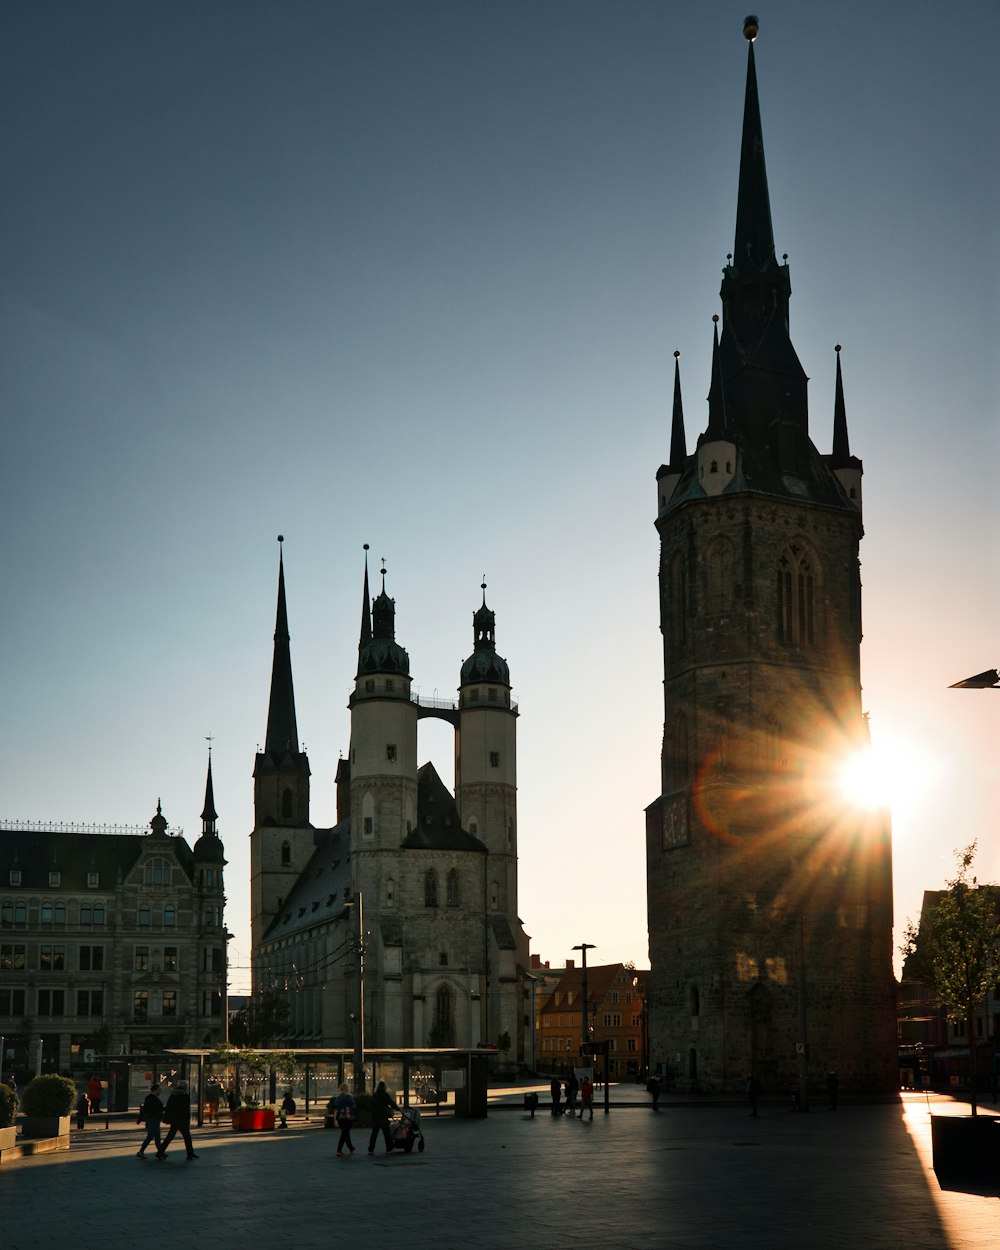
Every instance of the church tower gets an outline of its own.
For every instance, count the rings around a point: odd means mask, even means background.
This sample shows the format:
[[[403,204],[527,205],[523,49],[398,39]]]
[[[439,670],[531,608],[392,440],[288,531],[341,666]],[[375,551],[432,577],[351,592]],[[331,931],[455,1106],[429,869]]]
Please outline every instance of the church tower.
[[[839,764],[867,743],[860,684],[861,461],[850,454],[838,349],[833,455],[820,455],[809,437],[807,379],[789,336],[790,267],[775,256],[754,59],[757,19],[748,17],[744,31],[749,47],[734,251],[723,271],[721,334],[715,317],[708,420],[692,454],[687,453],[678,361],[676,365],[669,461],[657,473],[657,518],[665,706],[660,796],[647,810],[647,877],[651,980],[649,1005],[651,1061],[666,1067],[679,1088],[738,1089],[751,1071],[770,1089],[817,1086],[832,1068],[847,1089],[881,1091],[894,1087],[895,1046],[890,835],[887,816],[850,809],[834,783]]]
[[[264,750],[257,753],[253,772],[255,823],[251,836],[251,941],[253,950],[257,950],[268,928],[314,850],[313,830],[309,817],[310,770],[306,754],[299,749],[293,685],[282,551],[279,547],[278,592],[271,683]]]

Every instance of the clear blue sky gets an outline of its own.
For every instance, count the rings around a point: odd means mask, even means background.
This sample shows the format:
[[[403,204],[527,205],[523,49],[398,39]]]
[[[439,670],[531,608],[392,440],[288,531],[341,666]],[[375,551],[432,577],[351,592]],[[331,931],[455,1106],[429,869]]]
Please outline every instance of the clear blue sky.
[[[265,731],[279,532],[283,532],[299,725],[313,765],[313,822],[334,821],[333,773],[348,740],[365,540],[387,561],[399,636],[422,694],[454,692],[484,571],[519,702],[520,912],[541,958],[560,963],[581,940],[597,944],[592,960],[646,959],[643,807],[657,795],[662,713],[654,475],[666,453],[674,348],[681,350],[689,444],[705,423],[712,313],[733,232],[746,54],[740,5],[633,0],[330,0],[7,2],[0,11],[3,188],[0,212],[4,602],[0,622],[0,816],[10,819],[146,822],[157,804],[192,839],[199,834],[207,734],[212,733],[235,962],[246,964],[253,754]],[[997,800],[1000,694],[945,690],[949,682],[998,663],[998,89],[999,10],[994,2],[779,3],[762,8],[757,60],[776,243],[792,266],[792,338],[810,378],[812,438],[830,450],[835,342],[841,342],[852,448],[865,462],[863,677],[874,742],[909,761],[894,823],[898,921],[950,872],[952,848],[979,836],[981,875],[1000,878]],[[449,730],[422,726],[421,754],[451,776]]]

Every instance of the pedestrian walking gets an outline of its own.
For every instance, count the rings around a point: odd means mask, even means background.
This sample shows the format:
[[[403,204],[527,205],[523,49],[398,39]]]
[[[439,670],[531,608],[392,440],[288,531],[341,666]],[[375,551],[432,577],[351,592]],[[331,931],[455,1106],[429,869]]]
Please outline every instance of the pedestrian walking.
[[[188,1084],[187,1080],[179,1080],[168,1098],[163,1114],[163,1121],[169,1125],[169,1130],[163,1144],[157,1151],[157,1157],[160,1161],[166,1156],[168,1147],[176,1134],[180,1133],[185,1145],[188,1160],[197,1159],[198,1155],[194,1152],[190,1130],[191,1104]]]
[[[351,1129],[358,1116],[357,1104],[346,1083],[340,1083],[338,1094],[333,1101],[333,1111],[337,1125],[340,1129],[340,1135],[336,1151],[337,1156],[343,1156],[345,1148],[351,1154],[356,1153],[351,1138]]]
[[[839,1090],[839,1079],[835,1071],[831,1070],[827,1076],[826,1081],[829,1099],[829,1104],[830,1110],[837,1111]]]
[[[550,1089],[552,1104],[551,1113],[554,1117],[562,1114],[561,1100],[562,1088],[559,1078],[554,1076],[551,1080],[550,1085]]]
[[[750,1115],[756,1118],[758,1113],[757,1109],[760,1090],[760,1083],[754,1074],[750,1073],[746,1079],[746,1091],[751,1110]]]
[[[388,1093],[384,1081],[379,1081],[372,1099],[372,1128],[369,1141],[368,1154],[373,1156],[378,1135],[381,1130],[385,1141],[386,1153],[391,1152],[393,1148],[389,1128],[389,1121],[392,1113],[399,1110]]]
[[[84,1130],[86,1126],[86,1122],[90,1112],[90,1103],[87,1092],[81,1090],[78,1097],[75,1107],[76,1119],[76,1126],[78,1130]]]
[[[205,1088],[205,1117],[207,1121],[214,1121],[217,1126],[219,1122],[219,1105],[223,1095],[222,1087],[216,1078],[212,1075],[206,1083]]]
[[[593,1121],[593,1107],[594,1087],[589,1077],[585,1075],[581,1083],[580,1087],[581,1109],[579,1118],[583,1120],[585,1111],[589,1111],[589,1118]]]
[[[159,1096],[160,1086],[155,1082],[151,1087],[140,1108],[138,1115],[137,1123],[146,1125],[146,1135],[137,1153],[137,1157],[143,1158],[148,1144],[154,1144],[158,1155],[161,1149],[161,1124],[164,1112],[164,1106]]]
[[[576,1103],[579,1090],[579,1082],[574,1072],[566,1083],[566,1094],[567,1112],[571,1118],[575,1118],[576,1112]]]
[[[90,1107],[90,1114],[97,1114],[100,1110],[100,1105],[103,1093],[102,1081],[95,1075],[91,1078],[86,1091]]]
[[[647,1089],[651,1096],[652,1100],[652,1108],[654,1112],[658,1112],[658,1105],[661,1088],[660,1080],[657,1074],[653,1072],[650,1076],[647,1082]]]

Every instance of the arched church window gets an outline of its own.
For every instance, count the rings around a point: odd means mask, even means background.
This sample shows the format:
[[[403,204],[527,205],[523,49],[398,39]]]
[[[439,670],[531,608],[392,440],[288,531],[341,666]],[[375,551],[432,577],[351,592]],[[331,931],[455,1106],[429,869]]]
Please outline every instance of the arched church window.
[[[793,544],[780,558],[776,575],[776,600],[778,636],[780,641],[801,646],[812,645],[815,640],[815,576],[813,564],[806,552]]]
[[[451,907],[459,907],[459,878],[457,870],[453,868],[447,873],[446,888],[446,897],[447,905]]]
[[[281,849],[281,866],[291,866],[291,849],[289,841],[286,840],[282,842]]]
[[[425,904],[426,907],[433,908],[438,906],[438,880],[436,870],[432,869],[428,869],[425,874],[424,884]]]
[[[453,1008],[453,997],[450,988],[446,985],[442,985],[438,988],[435,999],[434,1022],[432,1032],[432,1044],[439,1046],[451,1044],[454,1037]]]
[[[374,836],[374,798],[370,792],[364,795],[362,801],[362,830],[363,836],[370,838]]]
[[[290,788],[285,788],[282,793],[281,806],[281,812],[282,818],[292,818],[294,815],[294,797]]]

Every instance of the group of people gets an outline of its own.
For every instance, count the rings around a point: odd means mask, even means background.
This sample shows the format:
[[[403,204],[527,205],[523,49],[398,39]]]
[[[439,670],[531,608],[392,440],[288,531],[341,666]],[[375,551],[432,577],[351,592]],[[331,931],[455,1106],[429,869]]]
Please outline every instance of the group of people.
[[[178,1079],[164,1104],[160,1096],[161,1085],[153,1083],[139,1111],[137,1123],[145,1124],[146,1135],[137,1153],[137,1157],[144,1157],[147,1147],[155,1144],[156,1159],[161,1162],[166,1156],[167,1149],[175,1136],[179,1133],[185,1145],[187,1159],[191,1160],[199,1158],[193,1148],[190,1129],[191,1117],[191,1102],[188,1081]],[[168,1127],[166,1138],[161,1141],[161,1127],[165,1123]]]
[[[384,1081],[379,1081],[372,1097],[371,1109],[372,1125],[368,1146],[368,1154],[373,1156],[380,1132],[384,1139],[386,1154],[394,1149],[390,1126],[391,1117],[399,1109],[389,1094]],[[338,1094],[328,1103],[328,1109],[334,1116],[340,1132],[336,1153],[341,1158],[345,1153],[352,1154],[356,1151],[351,1138],[351,1129],[358,1119],[358,1106],[346,1083],[340,1083]]]
[[[565,1083],[565,1091],[558,1077],[552,1077],[550,1088],[552,1102],[551,1115],[557,1116],[565,1113],[576,1118],[578,1096],[580,1101],[579,1117],[582,1121],[585,1112],[589,1112],[589,1118],[593,1120],[593,1109],[594,1087],[589,1075],[585,1074],[581,1082],[573,1072]],[[563,1092],[565,1092],[565,1106],[562,1101]]]

